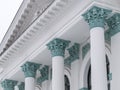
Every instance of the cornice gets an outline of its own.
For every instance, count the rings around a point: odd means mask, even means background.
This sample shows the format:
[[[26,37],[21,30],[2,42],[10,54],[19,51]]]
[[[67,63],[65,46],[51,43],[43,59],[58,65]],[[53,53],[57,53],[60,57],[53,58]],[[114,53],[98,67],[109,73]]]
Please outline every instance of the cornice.
[[[14,36],[16,32],[15,31],[16,26],[19,22],[18,23],[19,19],[21,24],[21,22],[24,22],[20,20],[21,17],[24,13],[24,9],[26,9],[28,4],[29,2],[30,4],[30,0],[24,0],[21,5],[14,18],[10,26],[9,26],[8,30],[1,43],[0,48],[0,53],[2,54],[4,50],[8,50],[6,49],[12,44],[8,44],[13,42],[11,40],[13,40]],[[10,41],[10,36],[11,38],[11,39]]]
[[[45,24],[51,19],[56,17],[54,17],[54,16],[56,12],[59,13],[59,12],[55,11],[59,9],[59,8],[63,8],[64,5],[65,7],[66,1],[60,1],[62,0],[58,1],[57,1],[52,4],[44,13],[45,14],[40,15],[42,16],[38,18],[25,32],[17,39],[15,43],[12,44],[10,48],[8,48],[8,49],[0,58],[0,65],[3,65],[1,66],[5,65],[6,62],[10,62],[7,60],[10,60],[11,56],[15,54],[18,50],[20,50],[21,47],[27,43],[27,41],[31,40],[32,36],[37,34],[38,32],[42,32],[38,30],[41,29],[43,29]],[[11,70],[10,68],[6,70],[1,75],[0,74],[1,78],[6,77],[10,78],[13,73],[18,70],[19,66],[21,65],[26,61],[27,61],[27,58],[26,58],[23,63],[23,61],[19,61],[16,63],[20,63],[16,65],[11,67]],[[8,72],[9,74],[9,75],[7,74]],[[44,49],[43,47],[42,49]],[[27,57],[29,56],[25,56]],[[14,71],[13,70],[14,67]],[[11,72],[12,70],[13,72]]]
[[[38,4],[39,2],[35,1],[37,2],[30,0],[31,1],[27,0],[25,0],[30,2],[24,3],[26,2],[24,0],[23,5],[25,3],[26,5],[26,6],[23,10],[22,14],[20,15],[21,17],[17,20],[17,24],[13,26],[15,26],[14,30],[13,28],[12,31],[10,35],[8,40],[6,40],[6,44],[5,42],[3,46],[1,49],[3,51],[0,51],[0,55],[1,55],[15,42],[26,30],[29,26],[30,25],[34,22],[34,20],[40,16],[51,4],[51,2],[52,4],[54,0],[46,0],[41,2],[42,3],[40,7]],[[46,3],[47,4],[44,3],[45,1]],[[22,8],[21,6],[20,9]]]

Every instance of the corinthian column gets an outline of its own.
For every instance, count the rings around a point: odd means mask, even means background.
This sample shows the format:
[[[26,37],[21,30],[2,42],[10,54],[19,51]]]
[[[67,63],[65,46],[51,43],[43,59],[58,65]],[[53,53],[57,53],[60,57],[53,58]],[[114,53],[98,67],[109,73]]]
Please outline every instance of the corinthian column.
[[[118,78],[120,75],[118,67],[119,69],[120,67],[120,13],[115,13],[114,15],[107,20],[108,25],[110,29],[111,39],[111,53],[112,51],[111,59],[112,57],[111,62],[111,67],[112,65],[111,69],[112,73],[112,78],[113,78],[111,82],[111,90],[115,90],[118,89],[119,90],[120,88],[120,87],[119,83],[116,83],[120,81],[120,78]]]
[[[52,58],[52,90],[64,90],[65,89],[64,78],[64,55],[66,47],[69,45],[70,41],[63,40],[61,39],[57,39],[57,38],[53,40],[47,44],[48,48],[51,52]]]
[[[5,79],[6,80],[2,81],[1,85],[3,89],[4,90],[14,90],[15,85],[17,85],[17,81]]]
[[[37,69],[40,67],[40,64],[38,64],[31,62],[27,62],[21,66],[22,68],[23,73],[24,71],[25,79],[25,90],[35,90],[35,78]]]
[[[41,75],[37,80],[38,83],[42,85],[42,90],[48,90],[48,84],[49,72],[49,66],[47,66],[45,65],[44,67],[39,70]]]
[[[67,58],[71,64],[71,90],[78,90],[79,88],[79,71],[80,67],[79,69],[80,64],[79,55],[80,55],[79,50],[80,52],[80,45],[76,43],[74,45],[68,49],[70,56]]]
[[[107,78],[106,67],[105,52],[105,47],[104,32],[105,20],[107,17],[111,12],[112,11],[108,10],[94,6],[95,7],[93,7],[88,11],[84,14],[83,15],[84,19],[85,17],[85,21],[87,21],[90,27],[90,36],[91,52],[91,76],[92,78],[91,77],[92,81],[92,90],[108,90],[107,87]]]

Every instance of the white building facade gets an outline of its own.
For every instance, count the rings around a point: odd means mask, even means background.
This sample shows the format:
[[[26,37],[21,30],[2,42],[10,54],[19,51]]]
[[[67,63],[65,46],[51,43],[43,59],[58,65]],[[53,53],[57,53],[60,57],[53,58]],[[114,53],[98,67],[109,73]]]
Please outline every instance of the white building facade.
[[[118,0],[58,0],[24,0],[18,11],[5,36],[0,46],[0,80],[1,84],[0,86],[0,90],[119,90],[120,88],[119,82],[120,78],[119,79],[120,73],[119,69],[120,67],[120,29],[120,1]]]

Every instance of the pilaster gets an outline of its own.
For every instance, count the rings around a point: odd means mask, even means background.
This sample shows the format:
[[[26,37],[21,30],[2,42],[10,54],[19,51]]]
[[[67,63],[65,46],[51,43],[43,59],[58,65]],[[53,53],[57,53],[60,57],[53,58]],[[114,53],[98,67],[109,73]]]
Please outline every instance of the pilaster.
[[[25,77],[31,77],[35,78],[37,69],[40,67],[40,64],[35,63],[31,62],[27,62],[21,66],[22,68],[23,73],[24,72]]]

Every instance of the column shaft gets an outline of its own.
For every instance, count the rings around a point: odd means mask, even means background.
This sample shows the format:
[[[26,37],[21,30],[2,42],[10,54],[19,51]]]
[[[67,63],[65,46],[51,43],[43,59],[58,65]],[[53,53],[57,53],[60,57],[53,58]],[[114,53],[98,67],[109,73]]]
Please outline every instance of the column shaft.
[[[66,46],[67,48],[68,46],[70,42],[71,41],[68,41],[56,38],[57,39],[54,39],[50,42],[47,44],[48,48],[51,52],[52,56],[52,70],[53,68],[52,72],[53,76],[52,74],[52,90],[64,90],[65,89],[64,78],[64,58]]]
[[[25,78],[25,90],[35,90],[35,79],[32,77],[29,77]]]
[[[73,90],[78,90],[79,88],[79,70],[80,60],[75,60],[75,61],[71,63],[71,83],[72,81],[71,88]]]
[[[64,90],[65,88],[64,84],[65,86],[64,81],[64,61],[63,57],[59,56],[56,56],[52,58],[52,69],[53,67],[52,73],[53,77],[52,75],[52,90]]]
[[[90,35],[91,47],[91,68],[92,84],[92,90],[107,90],[107,78],[106,67],[105,52],[105,48],[104,33],[104,29],[101,27],[94,27],[96,28],[92,28],[90,31]]]

